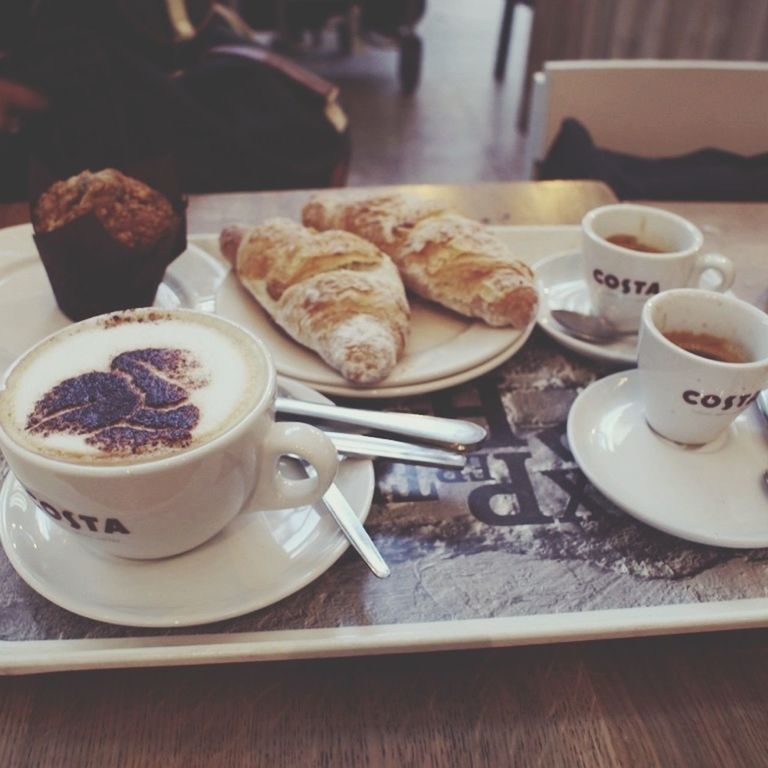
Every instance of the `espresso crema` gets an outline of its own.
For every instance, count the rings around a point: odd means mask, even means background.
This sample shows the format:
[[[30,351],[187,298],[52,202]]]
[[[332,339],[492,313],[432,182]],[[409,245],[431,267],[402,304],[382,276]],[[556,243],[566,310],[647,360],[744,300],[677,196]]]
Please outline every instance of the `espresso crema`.
[[[253,408],[267,385],[267,366],[261,352],[246,333],[214,316],[177,310],[144,309],[115,313],[73,325],[34,348],[12,369],[0,401],[0,425],[20,445],[43,456],[82,464],[126,464],[159,459],[201,446],[237,425]]]
[[[637,236],[630,234],[624,234],[620,233],[605,237],[607,241],[615,245],[631,250],[648,253],[664,253],[663,249],[643,241]]]
[[[675,345],[697,356],[718,362],[737,364],[750,362],[750,355],[740,344],[725,338],[708,333],[682,330],[663,331],[664,336]]]

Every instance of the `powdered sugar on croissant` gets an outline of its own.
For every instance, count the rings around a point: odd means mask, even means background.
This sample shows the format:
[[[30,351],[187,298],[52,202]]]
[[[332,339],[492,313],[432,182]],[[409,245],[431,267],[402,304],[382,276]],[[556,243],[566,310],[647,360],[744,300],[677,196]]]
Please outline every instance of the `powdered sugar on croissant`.
[[[396,245],[404,232],[421,220],[446,213],[449,208],[435,202],[405,195],[388,193],[371,195],[352,190],[324,192],[312,197],[304,207],[302,217],[305,224],[320,230],[336,229],[351,232],[373,243],[386,252],[391,246]]]
[[[347,379],[355,383],[369,385],[377,383],[386,377],[402,355],[408,331],[409,309],[401,279],[390,259],[372,244],[347,232],[315,232],[287,219],[272,219],[254,228],[228,227],[220,235],[221,252],[234,263],[239,279],[275,321],[298,342],[312,349]]]
[[[343,191],[318,193],[303,209],[303,223],[318,229],[344,229],[366,238],[392,257],[408,289],[422,296],[467,316],[477,317],[494,326],[525,327],[534,319],[538,303],[531,269],[515,257],[507,247],[479,223],[451,211],[440,204],[400,194],[374,195]]]

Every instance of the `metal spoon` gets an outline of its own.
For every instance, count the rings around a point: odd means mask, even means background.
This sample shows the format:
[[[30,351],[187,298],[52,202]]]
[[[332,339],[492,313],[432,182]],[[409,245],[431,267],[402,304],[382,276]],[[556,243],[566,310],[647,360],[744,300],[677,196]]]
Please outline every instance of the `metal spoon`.
[[[384,458],[411,463],[434,466],[463,467],[467,464],[467,455],[463,453],[389,439],[343,432],[335,432],[324,430],[331,439],[339,453],[352,457],[372,458]]]
[[[768,423],[768,390],[762,390],[757,398],[757,406],[767,425]],[[768,490],[768,469],[763,474],[762,478],[764,487]]]
[[[340,530],[375,576],[379,578],[387,578],[390,574],[390,569],[381,554],[365,529],[356,512],[352,507],[339,486],[334,482],[327,489],[322,498],[323,504],[336,522]],[[284,456],[281,461],[281,470],[290,473],[296,473],[296,477],[306,477],[314,472],[311,466],[295,457],[289,456]]]
[[[344,495],[336,484],[332,483],[324,495],[323,500],[328,510],[349,542],[358,553],[374,575],[380,578],[387,578],[391,573],[390,569]]]
[[[380,412],[364,409],[344,407],[279,396],[276,401],[276,408],[278,412],[295,416],[319,419],[377,429],[402,436],[449,446],[457,450],[467,450],[481,443],[487,436],[487,431],[484,427],[468,421],[416,414],[393,412]]]
[[[605,318],[593,315],[589,315],[569,310],[556,309],[549,312],[552,318],[568,333],[574,337],[593,344],[601,344],[610,343],[626,336],[636,335],[638,330],[619,330],[609,321]]]
[[[768,390],[764,390],[760,392],[757,398],[757,404],[759,409],[767,424],[768,424]]]

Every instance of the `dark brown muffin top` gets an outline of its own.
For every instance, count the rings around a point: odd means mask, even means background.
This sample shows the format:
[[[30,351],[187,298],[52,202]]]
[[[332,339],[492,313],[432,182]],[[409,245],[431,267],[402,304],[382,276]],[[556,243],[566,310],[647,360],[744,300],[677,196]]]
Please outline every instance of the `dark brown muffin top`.
[[[38,233],[48,233],[92,211],[111,235],[127,247],[147,247],[158,241],[164,234],[174,231],[178,224],[178,216],[168,200],[161,194],[140,181],[127,176],[114,169],[105,169],[95,173],[86,170],[77,175],[55,183],[41,195],[33,211],[33,222]]]

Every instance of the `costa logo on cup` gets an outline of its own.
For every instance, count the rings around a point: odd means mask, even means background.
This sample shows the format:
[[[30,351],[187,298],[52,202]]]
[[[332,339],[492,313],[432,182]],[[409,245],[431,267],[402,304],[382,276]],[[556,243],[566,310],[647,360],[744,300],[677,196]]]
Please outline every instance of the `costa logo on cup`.
[[[649,283],[643,280],[635,280],[628,278],[620,278],[612,274],[606,274],[602,269],[595,269],[592,274],[594,279],[597,283],[610,289],[619,291],[624,294],[631,294],[649,296],[656,294],[660,292],[660,287],[658,282],[653,282]]]
[[[694,406],[701,406],[705,409],[711,410],[715,409],[724,411],[728,411],[735,408],[737,411],[742,410],[755,401],[760,391],[745,394],[721,396],[717,394],[705,394],[693,389],[688,389],[682,393],[682,399],[688,404]]]
[[[54,505],[40,499],[25,488],[28,494],[35,502],[38,507],[54,520],[66,522],[73,530],[85,530],[95,533],[126,535],[131,533],[119,519],[112,517],[101,519],[92,515],[79,514],[66,510],[58,510]]]

